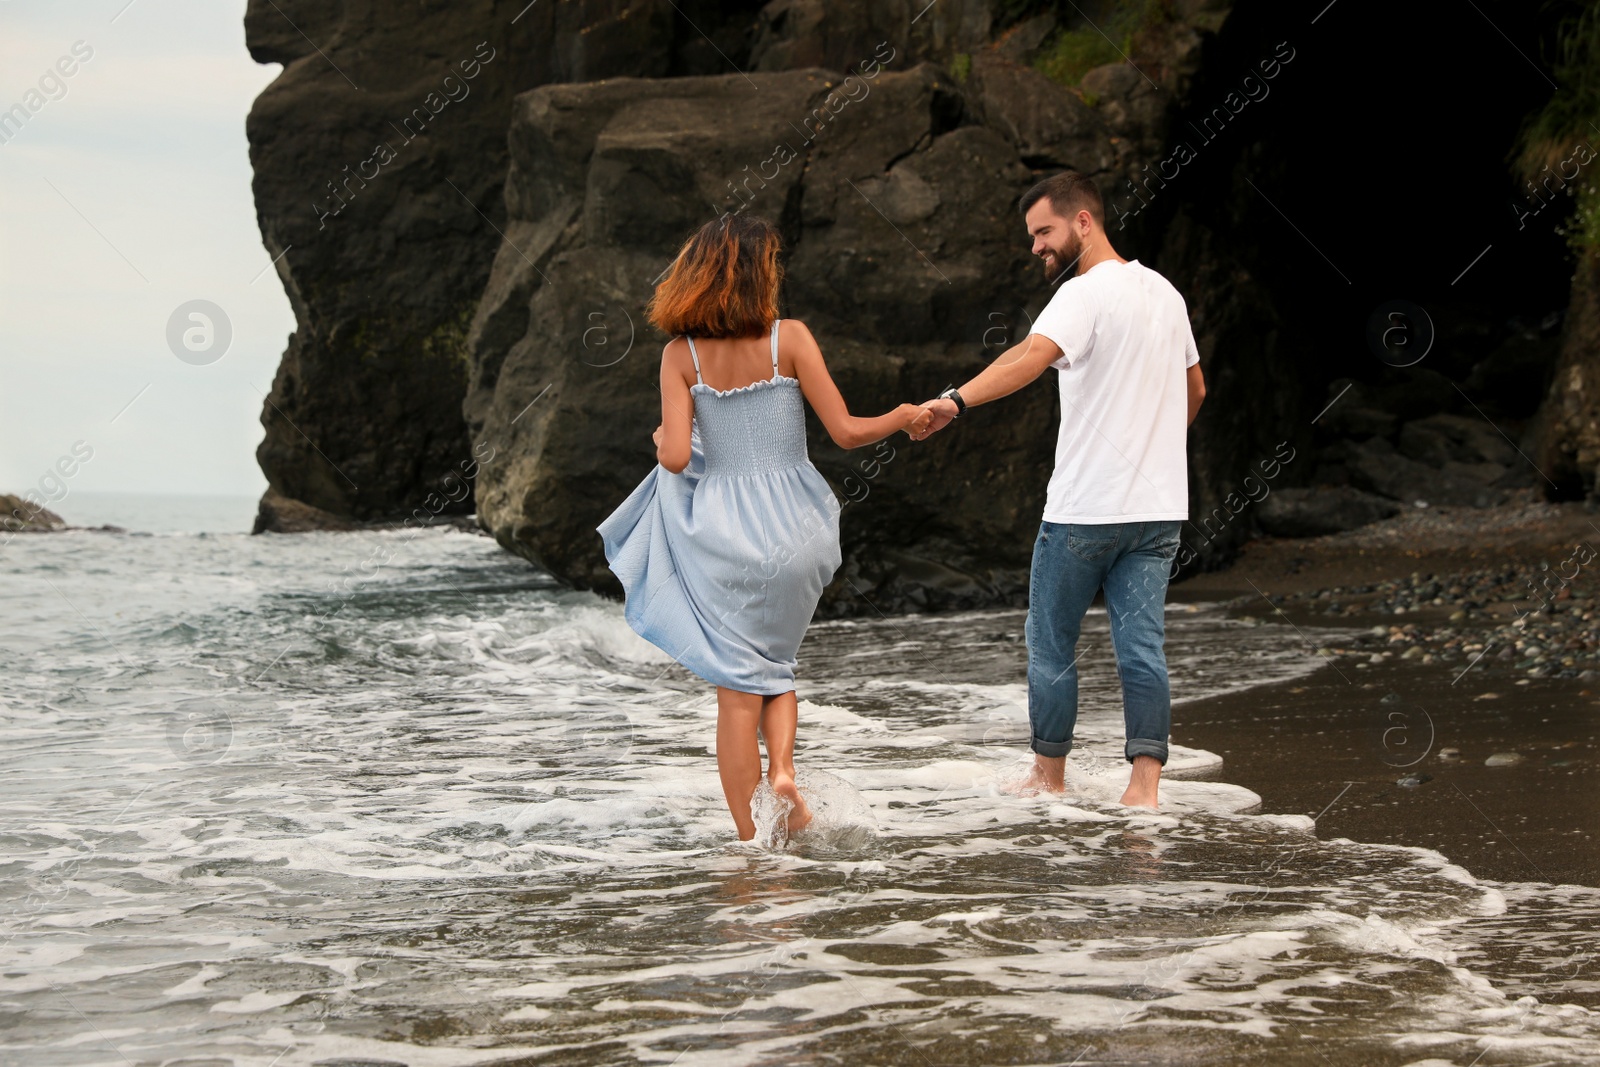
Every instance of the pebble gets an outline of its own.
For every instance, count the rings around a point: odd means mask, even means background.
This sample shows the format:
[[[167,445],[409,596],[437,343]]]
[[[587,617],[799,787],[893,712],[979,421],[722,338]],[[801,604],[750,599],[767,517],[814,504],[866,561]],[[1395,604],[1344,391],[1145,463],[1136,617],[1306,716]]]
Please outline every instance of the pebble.
[[[1459,759],[1461,754],[1459,749],[1454,747],[1445,747],[1440,749],[1437,755],[1440,760],[1451,761]]]
[[[1431,780],[1431,776],[1424,773],[1413,773],[1404,776],[1397,780],[1397,784],[1404,787],[1417,787],[1426,782]]]
[[[1376,665],[1391,656],[1427,663],[1441,662],[1462,669],[1488,670],[1497,664],[1522,676],[1518,685],[1534,678],[1562,678],[1600,681],[1600,596],[1595,591],[1595,575],[1585,568],[1568,580],[1560,570],[1564,556],[1526,563],[1514,560],[1469,571],[1439,574],[1415,572],[1404,578],[1275,596],[1274,602],[1304,605],[1314,612],[1348,616],[1375,613],[1407,620],[1352,631],[1345,648],[1333,647],[1328,652]],[[1441,516],[1450,530],[1470,534],[1474,523],[1489,524],[1476,532],[1480,536],[1518,525],[1535,526],[1550,519],[1547,505],[1490,512]],[[1407,536],[1402,530],[1384,531],[1374,528],[1341,539],[1357,545],[1360,537],[1379,537],[1391,548]],[[1240,598],[1235,607],[1248,608],[1249,598]]]
[[[1490,755],[1485,761],[1485,766],[1492,767],[1513,765],[1522,762],[1524,758],[1519,752],[1502,752]]]

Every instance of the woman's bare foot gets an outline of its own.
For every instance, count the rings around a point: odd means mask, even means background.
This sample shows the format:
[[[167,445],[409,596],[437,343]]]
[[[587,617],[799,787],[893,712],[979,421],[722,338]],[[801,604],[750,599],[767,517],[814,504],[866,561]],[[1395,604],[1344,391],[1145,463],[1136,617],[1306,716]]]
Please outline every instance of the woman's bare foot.
[[[791,808],[787,821],[787,831],[791,835],[806,827],[812,820],[813,816],[797,787],[792,772],[774,770],[769,773],[769,782],[775,794],[789,801]]]

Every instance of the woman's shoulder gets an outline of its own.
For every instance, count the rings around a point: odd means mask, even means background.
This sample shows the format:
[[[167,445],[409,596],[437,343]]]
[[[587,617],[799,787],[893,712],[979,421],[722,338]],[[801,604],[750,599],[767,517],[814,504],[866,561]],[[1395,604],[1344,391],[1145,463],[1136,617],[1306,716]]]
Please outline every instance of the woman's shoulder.
[[[663,346],[661,358],[662,374],[678,377],[691,384],[698,379],[687,341],[683,334],[672,338]]]
[[[692,363],[687,338],[683,335],[677,335],[668,340],[662,348],[662,364],[673,366],[688,366]]]
[[[815,340],[810,330],[803,320],[786,318],[778,321],[778,337],[780,346],[800,345],[810,347],[815,347]]]

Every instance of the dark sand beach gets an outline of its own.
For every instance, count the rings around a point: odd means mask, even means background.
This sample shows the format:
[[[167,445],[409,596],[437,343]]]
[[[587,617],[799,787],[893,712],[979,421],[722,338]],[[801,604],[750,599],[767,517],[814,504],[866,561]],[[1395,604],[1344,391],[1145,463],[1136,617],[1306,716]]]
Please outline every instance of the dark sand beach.
[[[1319,836],[1436,848],[1477,875],[1502,880],[1600,885],[1600,774],[1600,623],[1593,618],[1597,582],[1581,546],[1600,544],[1597,517],[1580,504],[1536,504],[1490,508],[1418,508],[1357,531],[1305,540],[1263,539],[1249,543],[1234,566],[1172,585],[1173,602],[1227,600],[1233,613],[1284,626],[1284,639],[1315,648],[1328,664],[1309,678],[1175,708],[1172,740],[1218,752],[1226,761],[1225,778],[1260,793],[1265,811],[1316,815]],[[1348,626],[1349,640],[1317,644],[1296,628]],[[1545,591],[1548,608],[1539,609],[1528,580]]]

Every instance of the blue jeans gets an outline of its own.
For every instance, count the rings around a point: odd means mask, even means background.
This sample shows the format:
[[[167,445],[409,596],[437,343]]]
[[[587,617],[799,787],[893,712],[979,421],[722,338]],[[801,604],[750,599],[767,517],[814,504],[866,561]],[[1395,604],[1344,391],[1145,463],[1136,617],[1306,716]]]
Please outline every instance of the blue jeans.
[[[1097,591],[1103,587],[1122,693],[1126,733],[1125,756],[1129,762],[1142,753],[1167,762],[1170,721],[1170,693],[1164,651],[1164,604],[1170,569],[1179,547],[1180,520],[1102,524],[1042,523],[1033,552],[1026,631],[1031,750],[1045,757],[1063,757],[1071,750],[1078,705],[1077,645],[1082,620]]]

